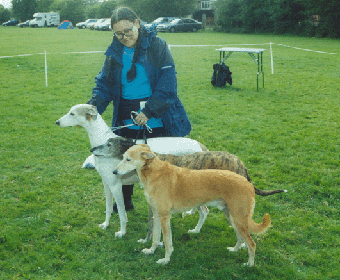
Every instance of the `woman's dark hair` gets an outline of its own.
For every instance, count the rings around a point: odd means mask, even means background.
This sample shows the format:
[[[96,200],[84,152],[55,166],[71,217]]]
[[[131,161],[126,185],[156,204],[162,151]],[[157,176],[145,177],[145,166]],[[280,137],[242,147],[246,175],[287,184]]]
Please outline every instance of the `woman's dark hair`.
[[[137,20],[139,20],[139,18],[134,11],[127,7],[119,7],[113,11],[111,18],[111,26],[113,30],[113,25],[123,20],[127,20],[133,23]],[[131,67],[127,73],[127,78],[128,82],[132,82],[136,77],[136,66],[135,64],[140,51],[141,34],[143,30],[142,26],[139,31],[139,35],[136,44],[136,46],[133,58]],[[110,65],[111,68],[113,65]]]
[[[111,18],[111,26],[113,29],[113,25],[117,23],[122,20],[127,20],[134,23],[137,20],[139,20],[138,16],[136,15],[134,11],[127,7],[119,7],[113,11]]]

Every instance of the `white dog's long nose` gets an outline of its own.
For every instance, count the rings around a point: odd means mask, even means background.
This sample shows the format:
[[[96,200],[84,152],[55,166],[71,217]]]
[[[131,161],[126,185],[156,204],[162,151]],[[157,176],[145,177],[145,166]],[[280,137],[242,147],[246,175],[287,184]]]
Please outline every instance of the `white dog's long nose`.
[[[60,121],[58,120],[57,119],[56,123],[59,127],[60,125]]]
[[[116,170],[114,170],[113,173],[114,175],[118,175],[118,171]]]

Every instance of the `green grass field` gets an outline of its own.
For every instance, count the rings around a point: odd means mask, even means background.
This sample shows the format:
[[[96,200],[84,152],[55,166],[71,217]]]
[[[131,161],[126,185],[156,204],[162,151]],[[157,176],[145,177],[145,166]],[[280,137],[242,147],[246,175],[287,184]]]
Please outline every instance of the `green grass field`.
[[[227,247],[236,245],[236,236],[221,212],[212,208],[200,234],[191,235],[186,232],[197,223],[198,214],[182,219],[180,214],[174,215],[172,221],[174,251],[170,265],[158,266],[155,262],[164,255],[164,248],[158,249],[153,257],[144,255],[140,252],[146,246],[135,242],[147,232],[147,205],[141,189],[136,186],[133,198],[136,210],[128,213],[128,232],[124,238],[115,240],[114,233],[119,225],[118,215],[113,215],[109,228],[104,231],[97,226],[104,221],[105,199],[101,178],[95,170],[86,170],[79,168],[89,154],[90,144],[86,131],[81,128],[60,128],[54,122],[68,112],[72,105],[86,102],[91,95],[95,76],[101,68],[104,58],[103,53],[73,54],[69,52],[105,51],[111,40],[111,32],[96,32],[88,30],[72,30],[0,28],[0,56],[35,54],[0,59],[1,140],[0,211],[0,279],[258,279],[340,279],[339,264],[340,249],[339,184],[340,144],[339,139],[340,45],[338,40],[291,37],[285,36],[242,35],[202,32],[195,34],[159,34],[171,45],[199,45],[262,44],[273,42],[274,75],[271,75],[269,45],[251,46],[268,49],[264,54],[265,88],[256,91],[256,65],[247,54],[233,54],[227,62],[233,74],[233,86],[214,89],[210,83],[214,64],[220,60],[216,47],[171,47],[178,73],[178,93],[185,106],[193,126],[191,138],[199,140],[211,150],[227,151],[238,156],[246,165],[253,182],[260,189],[286,188],[289,193],[257,198],[254,220],[259,223],[266,212],[270,213],[273,225],[264,236],[253,236],[257,246],[254,268],[242,267],[248,256],[246,249],[236,253],[227,252]],[[48,88],[45,83],[43,54],[47,50]],[[325,54],[284,47],[279,44],[335,54]],[[111,106],[103,115],[109,125],[112,114]]]

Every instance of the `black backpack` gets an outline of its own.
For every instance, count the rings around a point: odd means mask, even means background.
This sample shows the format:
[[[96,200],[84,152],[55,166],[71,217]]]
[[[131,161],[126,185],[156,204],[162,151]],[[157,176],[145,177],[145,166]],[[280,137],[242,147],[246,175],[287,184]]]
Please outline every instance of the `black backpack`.
[[[231,85],[232,85],[232,78],[231,76],[232,72],[230,72],[229,67],[224,64],[226,63],[223,62],[221,63],[217,63],[213,65],[214,72],[212,77],[211,80],[212,85],[215,86],[221,87],[226,85],[226,81],[227,82]]]

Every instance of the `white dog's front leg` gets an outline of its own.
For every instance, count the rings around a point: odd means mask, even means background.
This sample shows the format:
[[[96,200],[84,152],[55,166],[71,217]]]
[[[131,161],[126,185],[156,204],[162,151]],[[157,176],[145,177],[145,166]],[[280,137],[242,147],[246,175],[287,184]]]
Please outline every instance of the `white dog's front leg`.
[[[122,182],[117,180],[115,183],[115,185],[113,187],[113,194],[115,201],[117,205],[118,212],[120,220],[120,231],[119,231],[115,233],[115,237],[120,238],[126,234],[126,227],[128,219],[127,218],[122,190]]]
[[[106,229],[109,225],[109,221],[113,210],[113,196],[111,191],[108,185],[104,183],[104,188],[106,199],[106,217],[105,222],[99,225],[102,229]]]

